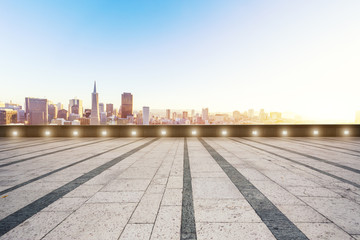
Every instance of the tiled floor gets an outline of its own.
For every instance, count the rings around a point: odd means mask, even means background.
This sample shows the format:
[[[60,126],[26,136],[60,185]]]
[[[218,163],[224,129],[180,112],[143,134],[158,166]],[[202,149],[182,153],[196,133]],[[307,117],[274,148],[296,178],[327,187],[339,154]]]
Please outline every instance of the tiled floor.
[[[224,239],[360,239],[360,138],[257,138],[47,138],[0,138],[0,239],[165,239],[197,239],[201,240]]]

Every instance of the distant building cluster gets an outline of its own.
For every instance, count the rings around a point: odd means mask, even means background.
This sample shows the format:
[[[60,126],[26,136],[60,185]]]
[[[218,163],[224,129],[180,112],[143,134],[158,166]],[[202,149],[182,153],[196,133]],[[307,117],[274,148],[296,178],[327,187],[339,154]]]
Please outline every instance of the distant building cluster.
[[[235,111],[232,113],[210,113],[208,108],[203,108],[201,112],[197,112],[194,110],[175,110],[167,109],[163,111],[151,111],[149,106],[144,106],[140,111],[133,111],[133,94],[125,92],[121,95],[121,104],[118,111],[111,102],[106,104],[99,102],[99,94],[96,89],[96,81],[91,96],[91,108],[83,108],[83,101],[79,99],[70,99],[67,108],[61,103],[55,104],[47,99],[25,97],[25,110],[21,105],[13,103],[0,103],[0,125],[9,125],[13,124],[30,125],[132,125],[165,125],[208,124],[268,124],[291,123],[301,123],[303,122],[300,116],[291,113],[271,112],[266,112],[263,108],[256,112],[253,108],[243,112]],[[360,123],[360,110],[355,115],[355,123]]]

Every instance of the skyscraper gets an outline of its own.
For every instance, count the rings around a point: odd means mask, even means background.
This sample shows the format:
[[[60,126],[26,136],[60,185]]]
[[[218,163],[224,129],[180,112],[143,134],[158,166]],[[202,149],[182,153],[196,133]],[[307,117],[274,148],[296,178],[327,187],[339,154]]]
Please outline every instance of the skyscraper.
[[[133,95],[130,93],[125,93],[125,91],[122,95],[121,108],[121,118],[127,118],[127,116],[132,115],[133,107]]]
[[[166,109],[166,119],[170,119],[170,109]]]
[[[183,119],[188,119],[188,112],[187,111],[183,111]]]
[[[100,113],[105,112],[105,110],[104,103],[99,103],[99,111]]]
[[[205,120],[209,120],[209,115],[208,117],[209,112],[208,108],[203,108],[202,111],[202,118],[205,122]]]
[[[91,112],[90,125],[98,125],[100,124],[99,109],[99,104],[98,93],[96,91],[96,80],[94,83],[94,90],[92,94],[92,107]]]
[[[17,122],[20,123],[25,123],[26,119],[26,114],[25,110],[21,109],[20,109],[18,110],[17,111]]]
[[[106,112],[108,117],[112,116],[113,114],[114,109],[113,108],[113,104],[106,104]]]
[[[28,122],[29,125],[44,125],[48,124],[48,100],[46,99],[32,98],[27,97],[25,98],[26,110],[26,115]]]
[[[57,105],[57,109],[59,110],[63,109],[63,104],[59,102],[60,103],[55,104]]]
[[[143,110],[143,125],[149,125],[149,116],[150,118],[149,114],[150,115],[149,111],[149,107],[145,107],[144,105]]]
[[[73,113],[75,114],[79,114],[81,118],[83,115],[83,105],[82,100],[76,99],[70,99],[69,102],[69,110],[68,108],[69,115]]]
[[[57,111],[58,113],[57,105],[53,104],[49,104],[48,107],[48,121],[51,122],[52,120],[57,118]]]
[[[100,112],[100,124],[102,125],[106,125],[107,123],[107,116],[106,112]]]

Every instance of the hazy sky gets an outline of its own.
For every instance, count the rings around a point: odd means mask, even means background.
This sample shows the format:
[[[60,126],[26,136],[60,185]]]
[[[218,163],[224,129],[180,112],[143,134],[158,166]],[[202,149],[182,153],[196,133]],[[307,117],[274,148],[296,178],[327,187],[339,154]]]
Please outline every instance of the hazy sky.
[[[360,1],[352,0],[244,1],[180,0],[176,1],[136,0],[121,1],[25,0],[0,0],[0,102],[12,100],[22,104],[26,96],[45,97],[53,101],[68,104],[68,99],[77,97],[83,100],[86,108],[90,106],[93,81],[97,81],[100,102],[114,103],[117,108],[120,104],[122,91],[134,93],[134,107],[150,106],[150,108],[197,109],[208,106],[210,111],[227,111],[264,108],[268,111],[291,111],[314,118],[354,120],[356,111],[360,109]]]

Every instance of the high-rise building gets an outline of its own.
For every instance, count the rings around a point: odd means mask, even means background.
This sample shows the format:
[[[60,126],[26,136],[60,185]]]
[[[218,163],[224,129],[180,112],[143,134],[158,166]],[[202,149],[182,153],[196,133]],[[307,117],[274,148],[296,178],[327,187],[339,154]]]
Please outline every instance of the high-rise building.
[[[100,114],[101,112],[105,112],[105,110],[104,103],[99,103],[99,110]]]
[[[4,125],[13,123],[17,123],[17,111],[12,109],[1,109],[0,112],[0,125]]]
[[[26,110],[26,114],[27,120],[29,125],[44,125],[48,124],[48,100],[46,99],[32,98],[26,97],[25,100]]]
[[[60,118],[66,120],[68,120],[68,111],[65,109],[60,109],[57,114],[57,118],[59,119]]]
[[[108,117],[112,116],[114,111],[113,104],[106,104],[106,109],[107,117]]]
[[[127,118],[127,116],[132,115],[133,107],[133,95],[130,93],[125,93],[125,91],[122,95],[121,108],[121,118]]]
[[[60,110],[60,109],[64,109],[63,106],[63,104],[59,102],[60,103],[55,104],[57,105],[57,109]]]
[[[57,113],[58,111],[57,109],[57,105],[53,104],[49,104],[48,107],[48,119],[49,123],[54,119],[58,118],[57,117]]]
[[[71,108],[70,112],[72,112],[69,114],[75,114],[80,116],[79,111],[80,113],[79,108],[79,106],[77,105],[73,105]]]
[[[100,112],[100,124],[102,125],[106,125],[107,123],[107,116],[106,112]]]
[[[69,102],[69,110],[68,108],[69,115],[73,113],[74,114],[78,114],[81,118],[83,115],[83,105],[82,100],[76,99],[70,99]]]
[[[191,117],[194,118],[195,116],[195,110],[193,110],[195,109],[191,110]]]
[[[143,125],[149,125],[150,116],[149,107],[145,107],[144,105],[143,110]]]
[[[184,119],[188,119],[188,112],[187,111],[183,111],[183,115],[182,118]]]
[[[26,114],[25,110],[21,109],[19,110],[17,110],[17,122],[20,123],[25,123],[26,119]]]
[[[175,112],[173,112],[172,116],[172,120],[175,121],[177,117],[177,113]]]
[[[98,94],[96,91],[96,80],[94,83],[94,90],[92,94],[92,105],[91,112],[90,125],[99,125],[100,123],[99,107],[99,103]]]
[[[171,119],[170,114],[171,114],[170,109],[166,109],[166,119]]]
[[[205,120],[209,120],[209,112],[208,108],[203,108],[202,111],[202,118],[205,122]]]

